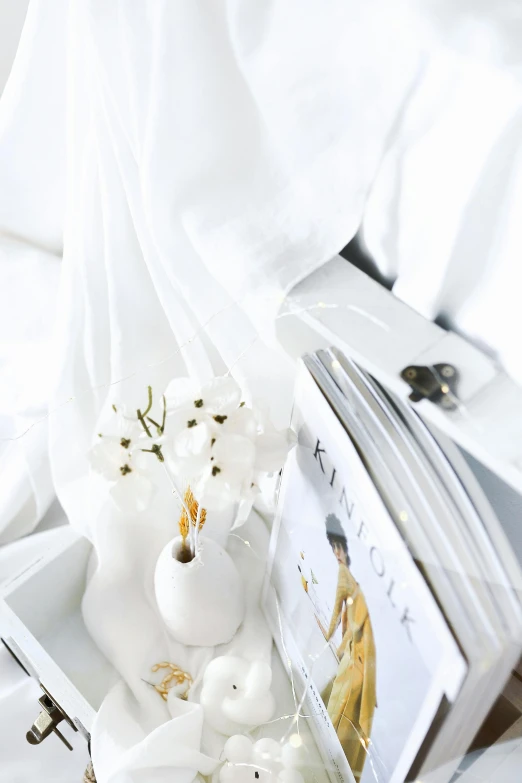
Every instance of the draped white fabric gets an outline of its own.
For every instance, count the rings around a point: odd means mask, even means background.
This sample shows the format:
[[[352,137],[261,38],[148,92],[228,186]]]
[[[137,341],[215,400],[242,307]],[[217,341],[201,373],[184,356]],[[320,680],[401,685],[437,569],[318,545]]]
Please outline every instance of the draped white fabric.
[[[395,281],[393,292],[429,318],[440,318],[493,353],[517,381],[522,384],[522,356],[518,336],[522,330],[520,245],[522,238],[519,216],[522,203],[522,5],[509,2],[484,3],[470,1],[456,4],[446,0],[426,6],[433,10],[434,32],[442,35],[425,62],[424,69],[384,157],[364,212],[364,235],[369,251],[383,274]]]
[[[351,239],[364,217],[364,236],[382,271],[397,279],[396,293],[430,316],[447,313],[465,330],[488,343],[516,375],[522,372],[513,324],[520,318],[515,285],[520,175],[514,166],[521,98],[516,44],[522,36],[512,4],[501,2],[487,9],[498,25],[491,30],[479,19],[482,47],[479,53],[465,43],[476,38],[470,19],[483,4],[445,5],[397,0],[294,0],[252,3],[241,0],[135,0],[32,0],[15,66],[0,105],[1,331],[7,335],[20,296],[26,331],[20,351],[20,331],[2,347],[2,438],[16,438],[41,418],[46,406],[45,382],[53,378],[49,423],[52,482],[47,461],[47,421],[19,440],[3,441],[0,458],[14,473],[0,496],[0,528],[6,540],[30,531],[51,500],[54,485],[72,524],[89,535],[101,550],[108,540],[124,551],[125,527],[89,478],[86,454],[107,407],[115,401],[141,405],[147,384],[160,390],[173,375],[189,374],[202,379],[230,369],[251,396],[268,403],[278,424],[287,422],[294,368],[273,343],[271,324],[281,300],[294,283],[335,254]],[[93,633],[126,682],[105,707],[102,718],[136,694],[144,656],[125,659],[122,644],[89,615]],[[119,572],[102,556],[88,603],[102,584],[114,590],[128,577],[129,560]],[[147,540],[150,560],[169,536],[169,506],[159,506]],[[48,333],[61,263],[54,347]],[[108,748],[122,748],[121,737],[109,737]],[[145,536],[147,520],[142,517],[133,524]],[[107,758],[99,757],[99,769],[114,770]],[[20,468],[13,467],[13,449],[19,456]],[[27,395],[12,394],[21,382]],[[148,783],[162,777],[146,771]]]
[[[92,504],[78,502],[86,470],[85,455],[110,383],[130,379],[111,388],[111,397],[134,402],[149,383],[160,388],[171,376],[188,371],[203,379],[217,369],[229,368],[284,421],[289,411],[292,370],[287,359],[268,346],[270,319],[290,285],[333,255],[352,236],[360,222],[364,200],[396,118],[417,75],[420,58],[418,44],[386,3],[369,4],[367,10],[335,1],[323,5],[319,15],[314,2],[249,6],[233,1],[213,3],[108,3],[94,1],[71,4],[69,21],[68,186],[60,332],[62,364],[54,407],[73,397],[75,401],[51,418],[55,478],[71,521],[86,530],[93,515]],[[371,36],[364,35],[377,9],[383,17]],[[386,52],[387,78],[375,67]]]

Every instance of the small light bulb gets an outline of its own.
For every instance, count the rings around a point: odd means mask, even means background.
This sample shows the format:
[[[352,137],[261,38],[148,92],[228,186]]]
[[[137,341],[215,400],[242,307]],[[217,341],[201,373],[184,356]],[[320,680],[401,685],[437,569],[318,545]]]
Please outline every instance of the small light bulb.
[[[289,740],[289,744],[294,748],[298,748],[302,746],[303,742],[301,737],[298,734],[294,734],[290,736]]]

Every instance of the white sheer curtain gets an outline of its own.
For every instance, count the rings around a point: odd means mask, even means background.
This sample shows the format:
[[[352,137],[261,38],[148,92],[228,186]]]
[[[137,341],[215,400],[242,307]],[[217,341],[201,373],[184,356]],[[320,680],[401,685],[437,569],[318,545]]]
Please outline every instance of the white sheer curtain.
[[[318,7],[314,1],[249,5],[233,0],[205,3],[135,3],[90,1],[69,4],[68,59],[67,207],[59,331],[61,366],[51,421],[55,479],[70,520],[86,530],[95,513],[85,481],[86,457],[101,407],[109,399],[139,400],[148,382],[159,388],[170,376],[188,371],[203,378],[216,368],[228,368],[269,404],[281,422],[289,413],[293,369],[269,342],[269,321],[290,286],[339,250],[359,226],[365,198],[393,129],[415,82],[423,59],[417,38],[405,21],[405,5],[376,1],[363,5],[330,0]]]
[[[60,370],[53,408],[58,406],[55,479],[76,494],[86,446],[110,384],[136,373],[136,393],[159,372],[158,380],[187,369],[202,375],[234,365],[234,372],[274,404],[274,375],[281,379],[276,395],[282,419],[288,406],[291,372],[285,359],[268,347],[270,317],[290,285],[339,250],[352,236],[364,215],[365,238],[381,269],[396,280],[396,293],[431,317],[442,314],[495,350],[511,372],[520,376],[520,355],[516,343],[520,270],[516,257],[520,176],[517,168],[521,73],[517,45],[521,32],[519,11],[510,3],[497,3],[494,15],[478,1],[460,5],[374,0],[363,5],[349,2],[245,4],[237,0],[203,3],[65,1],[35,2],[31,5],[14,69],[0,103],[0,230],[25,244],[5,246],[3,265],[19,269],[17,251],[42,259],[49,288],[31,308],[39,316],[38,342],[51,325],[49,314],[58,268],[63,272],[59,306]],[[41,401],[30,410],[13,408],[7,383],[2,382],[3,438],[17,436],[42,415]],[[50,492],[30,490],[22,529],[27,530],[46,507]],[[30,302],[33,275],[28,272],[23,296]],[[5,335],[12,320],[7,306],[2,309]],[[32,435],[45,444],[44,423]],[[6,341],[5,366],[9,368],[13,351]],[[76,433],[73,440],[60,441],[62,431]],[[22,460],[25,447],[10,444]],[[66,237],[64,263],[57,261]],[[36,377],[25,386],[41,387]]]

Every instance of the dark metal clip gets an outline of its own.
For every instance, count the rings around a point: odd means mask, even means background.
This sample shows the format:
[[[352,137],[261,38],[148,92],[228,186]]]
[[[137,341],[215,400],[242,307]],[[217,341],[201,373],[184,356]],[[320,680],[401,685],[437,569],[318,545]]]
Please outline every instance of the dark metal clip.
[[[412,365],[407,367],[401,372],[401,376],[413,390],[409,397],[415,403],[425,398],[447,410],[454,410],[458,407],[457,386],[459,379],[459,373],[453,365],[445,363],[439,363],[429,367]]]
[[[77,730],[64,713],[42,686],[45,694],[39,699],[39,703],[42,708],[42,710],[26,736],[27,741],[33,745],[38,745],[46,739],[53,732],[57,735],[68,749],[72,751],[73,748],[57,727],[64,720],[70,724],[75,731]]]

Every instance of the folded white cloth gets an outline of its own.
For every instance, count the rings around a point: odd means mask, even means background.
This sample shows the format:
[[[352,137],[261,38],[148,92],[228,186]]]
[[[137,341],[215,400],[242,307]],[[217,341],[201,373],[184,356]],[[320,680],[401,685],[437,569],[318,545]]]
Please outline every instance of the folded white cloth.
[[[198,770],[205,775],[211,774],[217,766],[217,761],[200,752],[203,723],[203,711],[198,705],[169,697],[168,706],[170,715],[165,721],[150,732],[143,731],[141,709],[133,700],[124,684],[120,682],[111,692],[100,710],[97,720],[95,737],[94,766],[98,780],[120,783],[168,783],[174,780],[184,783],[192,783]]]

